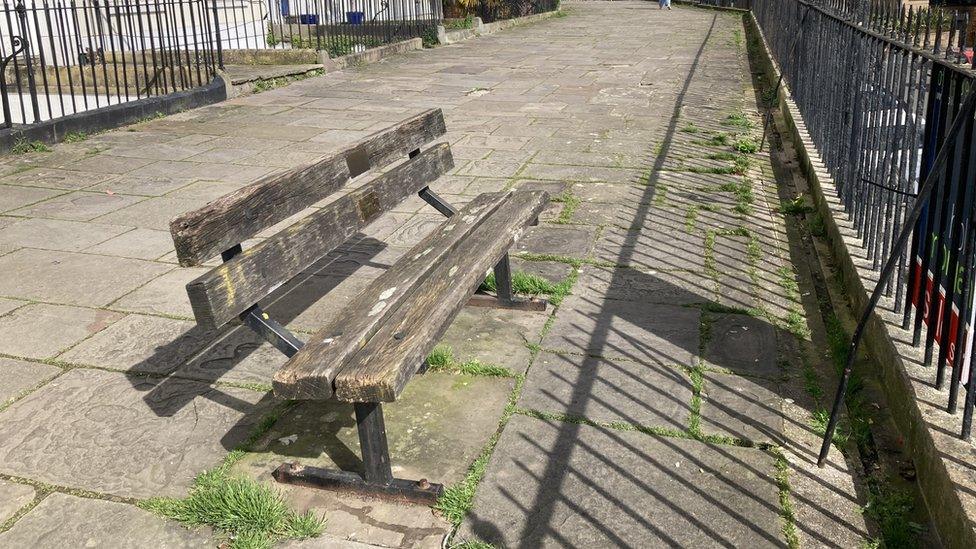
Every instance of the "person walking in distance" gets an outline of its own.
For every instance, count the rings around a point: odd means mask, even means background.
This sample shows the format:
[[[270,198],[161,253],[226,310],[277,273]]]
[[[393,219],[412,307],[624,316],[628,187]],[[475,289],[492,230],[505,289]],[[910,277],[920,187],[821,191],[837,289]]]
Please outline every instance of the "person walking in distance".
[[[669,10],[671,10],[671,0],[659,0],[659,5],[662,10],[666,7]]]

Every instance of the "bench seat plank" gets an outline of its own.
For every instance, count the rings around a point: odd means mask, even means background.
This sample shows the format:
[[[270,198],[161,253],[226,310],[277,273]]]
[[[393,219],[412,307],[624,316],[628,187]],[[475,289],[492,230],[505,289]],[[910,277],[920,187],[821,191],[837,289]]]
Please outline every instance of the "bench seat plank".
[[[197,323],[207,328],[217,328],[234,318],[284,283],[342,244],[350,237],[409,196],[428,186],[454,167],[449,144],[440,143],[315,212],[272,237],[246,250],[188,284],[187,290]]]
[[[542,211],[548,201],[548,194],[542,191],[517,191],[481,224],[451,253],[430,269],[430,273],[408,299],[400,303],[399,307],[355,356],[342,367],[334,381],[335,398],[349,402],[387,402],[396,400],[406,383],[425,359],[470,297],[484,280],[486,271],[500,260]]]
[[[333,395],[332,381],[343,364],[358,351],[392,312],[397,310],[398,303],[408,298],[417,287],[418,283],[441,258],[452,253],[459,244],[509,197],[511,193],[488,193],[480,195],[424,238],[402,258],[376,279],[308,340],[304,347],[274,374],[273,383],[275,396],[292,399],[326,399]],[[385,303],[384,307],[373,309],[381,302]]]
[[[350,178],[399,158],[446,133],[442,112],[438,109],[432,109],[380,131],[310,164],[281,173],[270,175],[207,204],[203,208],[182,214],[171,221],[170,227],[179,261],[182,266],[198,265],[313,204],[340,190]]]

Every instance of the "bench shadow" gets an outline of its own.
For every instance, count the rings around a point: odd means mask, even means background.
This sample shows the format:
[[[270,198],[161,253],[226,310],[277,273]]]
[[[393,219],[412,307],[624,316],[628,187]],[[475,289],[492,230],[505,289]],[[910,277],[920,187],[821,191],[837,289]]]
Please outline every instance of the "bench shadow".
[[[258,352],[262,355],[256,370],[247,372],[247,378],[235,380],[230,383],[268,386],[275,370],[288,359],[246,327],[236,322],[216,332],[207,331],[196,325],[174,341],[156,348],[152,356],[130,368],[129,372],[158,371],[160,364],[172,364],[163,375],[130,377],[135,388],[144,392],[143,401],[159,417],[171,417],[198,397],[208,398],[244,415],[239,425],[253,426],[254,415],[264,413],[275,400],[270,391],[256,404],[238,398],[212,385]],[[374,260],[388,247],[382,241],[359,233],[341,247],[321,259],[261,301],[261,306],[283,325],[287,325],[319,303],[333,289],[343,283],[360,278],[365,285],[372,279],[353,275],[358,267],[382,269],[389,265]],[[248,435],[236,426],[220,439],[224,448],[235,449]],[[347,461],[354,455],[351,451],[344,452],[335,447],[337,458]],[[199,348],[187,357],[188,346]],[[182,357],[173,365],[173,358],[177,356]],[[308,335],[296,334],[302,340]],[[196,367],[188,372],[182,371],[190,367]]]

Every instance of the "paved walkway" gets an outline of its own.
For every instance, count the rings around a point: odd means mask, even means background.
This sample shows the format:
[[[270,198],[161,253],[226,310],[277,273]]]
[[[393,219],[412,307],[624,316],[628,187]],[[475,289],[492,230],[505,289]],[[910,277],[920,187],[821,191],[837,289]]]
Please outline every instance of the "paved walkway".
[[[184,496],[196,474],[219,463],[272,411],[282,416],[234,469],[264,480],[283,458],[356,467],[354,430],[349,408],[329,403],[283,407],[268,394],[269,378],[283,359],[244,329],[209,335],[195,329],[182,285],[205,270],[178,268],[167,231],[169,219],[272,172],[292,167],[427,107],[444,108],[457,168],[434,189],[458,205],[483,192],[512,187],[546,188],[559,199],[519,245],[518,268],[555,280],[575,280],[571,296],[545,315],[466,309],[445,339],[458,361],[475,359],[510,369],[516,378],[433,372],[410,383],[402,401],[387,410],[395,472],[477,489],[471,510],[457,526],[454,542],[481,540],[504,547],[577,546],[856,546],[866,534],[850,476],[841,460],[821,471],[812,466],[817,436],[808,425],[816,403],[803,388],[803,373],[824,358],[811,344],[769,157],[752,153],[734,169],[733,142],[748,135],[757,121],[742,24],[736,15],[679,7],[669,13],[648,2],[570,4],[570,15],[455,45],[418,52],[54,147],[53,152],[6,157],[0,166],[0,520],[0,546],[208,546],[209,531],[184,529],[131,505],[152,496]],[[417,199],[383,218],[339,255],[281,290],[269,309],[300,334],[309,333],[442,219]],[[460,516],[287,488],[288,501],[327,516],[326,535],[307,546],[338,547],[343,539],[388,546],[438,547]]]

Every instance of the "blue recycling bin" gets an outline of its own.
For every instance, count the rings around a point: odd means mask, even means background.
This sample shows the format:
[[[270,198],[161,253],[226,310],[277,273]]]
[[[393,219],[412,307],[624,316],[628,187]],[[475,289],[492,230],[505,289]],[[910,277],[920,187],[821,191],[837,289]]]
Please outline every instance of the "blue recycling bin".
[[[299,20],[300,24],[307,25],[318,25],[319,19],[318,14],[303,14],[299,16]]]
[[[364,20],[364,12],[360,11],[350,11],[346,12],[347,18],[347,23],[355,25],[359,25],[363,24]]]

